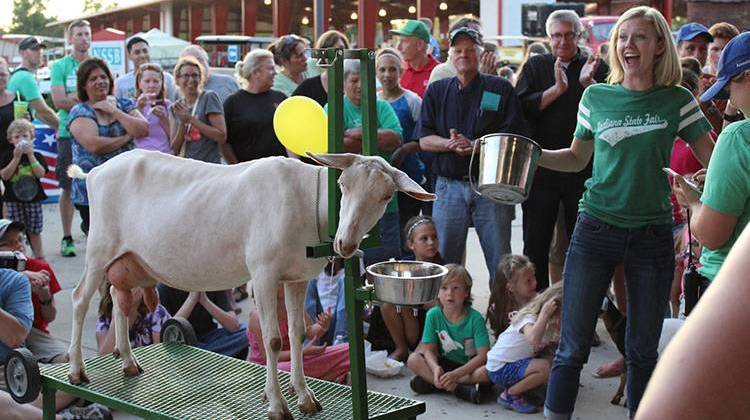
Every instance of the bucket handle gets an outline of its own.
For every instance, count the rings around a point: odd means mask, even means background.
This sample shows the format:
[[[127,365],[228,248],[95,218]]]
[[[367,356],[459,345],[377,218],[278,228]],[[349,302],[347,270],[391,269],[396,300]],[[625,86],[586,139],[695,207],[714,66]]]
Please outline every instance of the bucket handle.
[[[482,145],[484,141],[481,137],[480,139],[476,139],[473,143],[472,152],[470,160],[469,171],[469,179],[470,187],[477,195],[482,196],[482,195],[474,185],[473,182],[473,178],[471,175],[473,166],[473,162],[477,146],[477,144],[482,143]]]

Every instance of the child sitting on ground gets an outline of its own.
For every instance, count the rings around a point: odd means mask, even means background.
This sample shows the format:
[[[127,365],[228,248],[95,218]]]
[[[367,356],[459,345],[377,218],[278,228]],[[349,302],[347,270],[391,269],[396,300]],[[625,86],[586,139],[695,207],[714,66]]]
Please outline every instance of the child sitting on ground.
[[[420,394],[435,392],[441,390],[454,393],[459,398],[478,404],[480,400],[479,384],[488,382],[484,368],[489,348],[489,339],[484,319],[480,313],[471,307],[472,300],[471,295],[472,280],[467,270],[459,265],[449,264],[447,274],[443,277],[438,294],[438,305],[428,311],[421,343],[408,359],[407,365],[416,375],[410,382],[411,389]]]
[[[419,310],[416,317],[412,308],[403,308],[398,312],[394,304],[381,304],[380,312],[392,340],[396,349],[389,355],[393,360],[406,361],[410,350],[414,349],[419,343],[420,333],[424,326],[426,311],[435,304],[429,304]],[[433,219],[428,216],[415,216],[407,221],[404,231],[407,246],[412,252],[414,256],[406,256],[402,260],[409,260],[422,261],[442,264],[443,260],[439,253],[439,244]]]
[[[486,368],[483,372],[491,382],[505,388],[496,401],[504,407],[520,413],[536,413],[536,407],[528,402],[523,394],[547,382],[550,373],[551,357],[559,339],[560,317],[560,307],[562,299],[562,282],[558,282],[548,288],[520,310],[511,315],[511,324],[500,336],[488,354]]]
[[[346,383],[350,367],[349,358],[349,343],[342,343],[330,346],[326,344],[320,345],[315,344],[319,338],[325,334],[331,325],[331,315],[329,311],[324,311],[319,314],[314,324],[305,311],[305,331],[306,343],[303,349],[303,363],[304,375],[337,383]],[[282,348],[279,354],[277,369],[289,372],[291,368],[290,358],[291,354],[288,332],[288,323],[284,287],[281,283],[278,288],[276,306],[282,344]],[[265,365],[266,359],[260,320],[258,310],[254,309],[250,314],[247,335],[250,349],[247,360],[254,363]]]
[[[10,124],[7,131],[9,142],[14,146],[13,150],[5,152],[0,158],[0,175],[5,185],[5,190],[3,197],[8,213],[8,219],[22,223],[26,226],[26,231],[35,258],[44,259],[44,255],[41,236],[43,225],[42,203],[47,197],[39,180],[47,173],[48,168],[44,158],[40,153],[34,151],[35,127],[30,121],[23,119],[17,119]]]
[[[310,319],[316,319],[324,313],[331,317],[331,325],[325,333],[318,339],[316,344],[339,344],[343,342],[348,342],[348,329],[344,293],[344,282],[345,275],[344,266],[344,259],[340,257],[335,257],[316,278],[308,281],[305,303],[305,310]]]
[[[496,338],[510,325],[509,314],[518,310],[532,300],[537,294],[536,290],[537,284],[535,274],[535,265],[524,255],[506,255],[497,266],[495,283],[490,296],[486,317],[489,323],[491,330]]]
[[[130,328],[129,333],[130,343],[133,348],[159,343],[162,325],[172,317],[165,307],[158,303],[154,312],[149,312],[143,298],[143,290],[135,287],[132,291],[134,303],[128,316]],[[96,327],[97,350],[100,355],[112,353],[115,346],[115,329],[111,327],[113,316],[113,301],[109,292],[111,284],[106,282],[106,291],[103,295],[99,307],[99,316]]]

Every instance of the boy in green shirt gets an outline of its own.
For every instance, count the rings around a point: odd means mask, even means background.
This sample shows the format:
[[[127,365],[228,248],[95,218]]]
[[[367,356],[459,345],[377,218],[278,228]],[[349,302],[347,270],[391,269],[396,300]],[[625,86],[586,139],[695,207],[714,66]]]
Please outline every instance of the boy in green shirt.
[[[442,390],[453,393],[458,397],[477,404],[480,402],[479,383],[487,383],[486,375],[483,371],[489,348],[489,338],[484,319],[480,313],[471,307],[471,295],[472,279],[464,267],[449,263],[447,273],[442,280],[438,295],[438,305],[429,310],[427,314],[421,342],[416,351],[409,356],[407,365],[416,375],[410,382],[411,389],[421,394]]]

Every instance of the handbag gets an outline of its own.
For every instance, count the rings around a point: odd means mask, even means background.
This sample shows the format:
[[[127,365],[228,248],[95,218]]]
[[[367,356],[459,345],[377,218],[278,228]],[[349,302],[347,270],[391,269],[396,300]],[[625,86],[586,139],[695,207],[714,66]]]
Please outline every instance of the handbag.
[[[694,256],[692,252],[692,237],[690,220],[691,216],[688,208],[687,213],[688,235],[689,239],[688,248],[688,266],[683,275],[683,291],[685,302],[685,307],[684,312],[686,317],[690,314],[710,284],[709,280],[698,272],[694,262]]]

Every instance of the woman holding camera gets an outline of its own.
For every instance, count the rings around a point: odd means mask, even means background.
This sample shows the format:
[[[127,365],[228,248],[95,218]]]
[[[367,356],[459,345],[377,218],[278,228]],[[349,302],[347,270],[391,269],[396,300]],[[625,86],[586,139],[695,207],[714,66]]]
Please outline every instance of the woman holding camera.
[[[173,154],[170,144],[170,123],[168,111],[172,103],[165,98],[166,93],[164,73],[158,64],[146,63],[138,67],[135,74],[136,82],[136,98],[135,103],[136,107],[145,117],[149,124],[149,132],[147,136],[135,139],[136,148],[158,151],[169,154]]]
[[[197,60],[189,55],[180,59],[174,70],[174,75],[183,98],[176,102],[170,111],[173,123],[171,129],[171,146],[174,153],[185,157],[212,163],[221,163],[220,145],[226,143],[226,129],[222,104],[217,94],[210,90],[204,90],[207,77],[203,68]]]
[[[73,163],[81,168],[85,174],[118,154],[133,149],[133,138],[148,136],[148,123],[139,110],[128,99],[117,99],[113,96],[114,80],[106,63],[98,57],[92,57],[80,64],[77,73],[77,92],[80,102],[70,110],[68,128],[72,135],[72,145]],[[72,186],[72,201],[81,214],[83,221],[81,226],[84,233],[88,233],[88,224],[89,218],[87,193],[85,179],[74,179]]]

